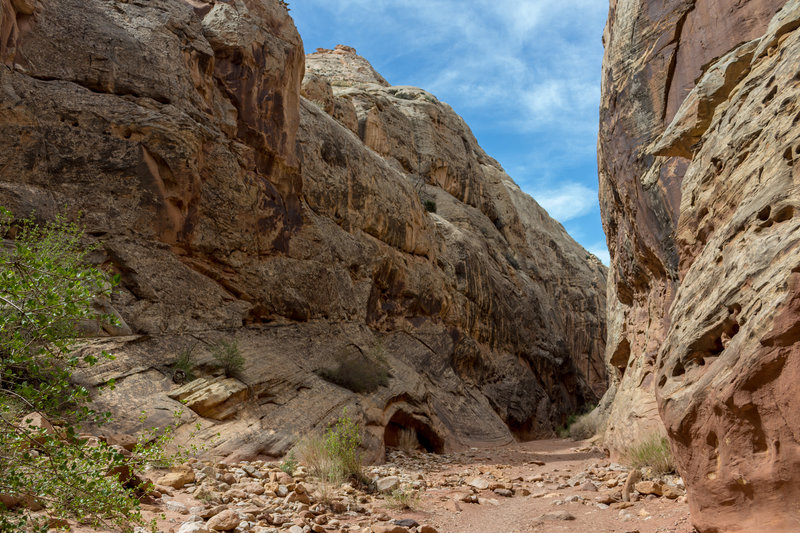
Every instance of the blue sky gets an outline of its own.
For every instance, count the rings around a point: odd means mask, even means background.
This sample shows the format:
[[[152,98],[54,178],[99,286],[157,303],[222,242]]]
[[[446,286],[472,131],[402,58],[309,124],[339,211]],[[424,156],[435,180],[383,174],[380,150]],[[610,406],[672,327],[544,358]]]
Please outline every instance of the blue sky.
[[[609,4],[604,0],[290,0],[291,13],[302,37],[307,53],[341,44],[352,46],[393,85],[411,85],[424,88],[452,106],[466,121],[487,153],[498,160],[511,177],[557,219],[577,241],[608,265],[608,254],[600,219],[597,194],[596,146],[602,53],[601,37]]]

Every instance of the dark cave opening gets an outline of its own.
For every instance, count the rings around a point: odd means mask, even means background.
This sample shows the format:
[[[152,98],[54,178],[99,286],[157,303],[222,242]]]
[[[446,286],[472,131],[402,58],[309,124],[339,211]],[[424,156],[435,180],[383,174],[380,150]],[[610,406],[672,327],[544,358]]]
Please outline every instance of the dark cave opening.
[[[444,439],[437,434],[429,424],[410,414],[402,410],[395,413],[387,424],[384,431],[384,444],[388,447],[400,447],[404,432],[413,432],[419,445],[426,451],[439,454],[444,452]]]

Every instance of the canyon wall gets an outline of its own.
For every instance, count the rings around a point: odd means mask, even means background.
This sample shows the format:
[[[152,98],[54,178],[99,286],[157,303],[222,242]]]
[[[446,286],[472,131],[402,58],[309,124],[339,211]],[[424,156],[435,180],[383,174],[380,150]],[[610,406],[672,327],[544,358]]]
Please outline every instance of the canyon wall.
[[[305,59],[300,38],[285,7],[276,0],[203,1],[0,0],[0,205],[44,221],[61,212],[83,219],[88,241],[99,245],[91,260],[120,275],[121,283],[110,302],[97,303],[122,317],[120,325],[86,325],[88,350],[106,349],[118,356],[76,376],[92,388],[116,379],[116,388],[99,396],[97,403],[112,410],[116,420],[106,431],[130,433],[144,425],[167,424],[182,398],[191,398],[181,420],[201,423],[200,439],[212,442],[212,454],[233,458],[281,455],[301,437],[335,419],[344,407],[366,427],[367,446],[376,459],[402,428],[413,430],[422,446],[435,451],[548,435],[581,405],[593,402],[605,391],[605,267],[579,245],[480,148],[468,127],[448,106],[420,88],[392,87],[349,47],[320,52]],[[212,355],[219,341],[235,341],[246,362],[238,379],[223,379]],[[344,368],[386,370],[378,385],[357,394],[329,377]],[[181,355],[190,354],[198,380],[181,389],[174,365]]]
[[[693,524],[701,531],[796,531],[800,515],[796,507],[800,477],[800,438],[797,434],[798,318],[798,221],[800,165],[800,1],[754,0],[750,2],[613,0],[606,29],[599,144],[601,207],[612,259],[608,288],[609,323],[607,353],[613,383],[604,403],[611,401],[605,439],[616,455],[650,432],[667,431],[679,470],[687,484]]]

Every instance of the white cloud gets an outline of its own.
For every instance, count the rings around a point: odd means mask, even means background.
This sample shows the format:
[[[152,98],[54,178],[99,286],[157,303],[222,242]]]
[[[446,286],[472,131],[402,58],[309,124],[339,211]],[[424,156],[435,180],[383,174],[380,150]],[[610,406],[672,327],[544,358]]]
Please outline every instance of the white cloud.
[[[550,216],[563,223],[590,213],[598,204],[597,196],[598,192],[585,185],[577,183],[567,183],[555,189],[535,191],[533,196],[541,206],[546,209]]]
[[[357,19],[364,31],[386,32],[385,47],[381,54],[419,56],[419,69],[407,79],[388,79],[393,84],[411,84],[423,87],[460,110],[482,108],[490,103],[496,113],[496,121],[516,131],[550,130],[554,128],[583,131],[590,135],[596,132],[596,111],[599,101],[599,77],[600,39],[607,6],[596,0],[470,0],[342,0],[332,3],[327,0],[302,0],[304,6],[296,8],[331,12],[334,16],[330,23],[337,26],[352,24]],[[379,63],[381,59],[370,51],[358,49],[369,60]]]

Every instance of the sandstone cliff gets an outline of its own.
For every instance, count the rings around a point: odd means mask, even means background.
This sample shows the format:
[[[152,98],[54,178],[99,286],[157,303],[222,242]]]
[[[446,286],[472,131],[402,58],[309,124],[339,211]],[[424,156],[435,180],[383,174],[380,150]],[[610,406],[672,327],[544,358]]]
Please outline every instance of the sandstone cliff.
[[[147,424],[164,424],[180,398],[190,402],[186,422],[203,414],[201,439],[222,431],[213,453],[236,457],[282,454],[303,434],[333,419],[345,405],[367,426],[369,447],[378,455],[401,427],[413,429],[423,445],[433,451],[545,435],[583,403],[595,401],[605,388],[605,267],[578,245],[481,150],[466,124],[446,105],[421,89],[392,87],[348,47],[312,55],[301,98],[305,62],[301,40],[285,8],[274,0],[199,1],[0,0],[0,58],[0,202],[18,214],[82,213],[90,238],[101,245],[93,260],[121,274],[122,283],[111,304],[125,321],[117,328],[97,328],[89,349],[105,348],[119,357],[79,376],[92,387],[115,377],[118,387],[99,398],[117,414],[113,431],[135,431],[140,408],[148,414]],[[386,367],[387,382],[358,395],[321,377],[346,362],[361,367]],[[236,340],[246,361],[240,382],[219,377],[208,346],[220,340]],[[206,379],[176,391],[170,364],[192,347],[196,373]]]
[[[609,322],[607,357],[613,375],[608,400],[615,394],[605,435],[607,444],[617,453],[643,434],[666,427],[678,465],[688,487],[692,519],[700,531],[796,531],[800,449],[797,433],[797,305],[798,183],[800,164],[800,80],[796,71],[800,56],[800,2],[793,0],[659,2],[613,0],[606,29],[599,148],[601,203],[612,259],[608,288]]]

